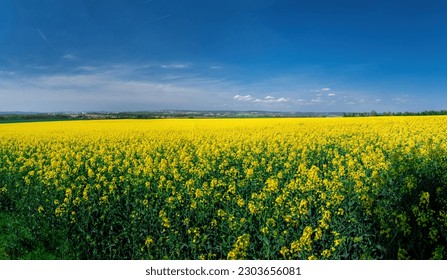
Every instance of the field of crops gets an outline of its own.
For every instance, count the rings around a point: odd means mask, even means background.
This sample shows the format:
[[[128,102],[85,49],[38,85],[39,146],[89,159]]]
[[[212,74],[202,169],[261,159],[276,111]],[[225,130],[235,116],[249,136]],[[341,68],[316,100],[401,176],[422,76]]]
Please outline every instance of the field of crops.
[[[372,259],[447,259],[447,117],[372,117],[361,118],[146,120],[79,121],[5,124],[0,124],[0,212],[11,212],[23,218],[35,239],[44,242],[57,238],[65,244],[66,258],[87,259]]]

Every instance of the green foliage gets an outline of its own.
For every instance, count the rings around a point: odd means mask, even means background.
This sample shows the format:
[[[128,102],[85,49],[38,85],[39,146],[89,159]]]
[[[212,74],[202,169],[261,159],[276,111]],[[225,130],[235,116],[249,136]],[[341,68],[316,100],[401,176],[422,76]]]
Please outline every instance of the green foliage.
[[[415,150],[414,157],[406,156],[405,160],[395,158],[391,169],[396,171],[388,175],[388,183],[382,188],[375,208],[378,226],[381,234],[381,244],[386,250],[385,259],[399,259],[403,258],[418,259],[445,258],[444,251],[447,246],[446,216],[447,208],[447,160],[446,154],[441,150],[435,147],[428,155],[418,156]]]
[[[64,244],[60,234],[57,231],[53,230],[51,232],[53,236],[43,239],[36,236],[35,232],[27,225],[27,221],[22,218],[21,216],[11,212],[5,213],[0,211],[0,260],[6,260],[10,259],[15,260],[19,259],[28,260],[50,260],[71,258],[67,255],[68,251],[68,243]]]

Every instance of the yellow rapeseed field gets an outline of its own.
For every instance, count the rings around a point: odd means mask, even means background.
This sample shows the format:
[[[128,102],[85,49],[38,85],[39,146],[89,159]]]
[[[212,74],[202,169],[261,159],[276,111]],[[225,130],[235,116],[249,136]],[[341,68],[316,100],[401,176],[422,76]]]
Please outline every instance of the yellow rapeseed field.
[[[0,203],[11,205],[14,212],[24,216],[38,239],[50,238],[54,231],[66,241],[75,258],[88,259],[381,259],[447,259],[447,117],[371,117],[362,118],[209,119],[117,120],[0,124]]]

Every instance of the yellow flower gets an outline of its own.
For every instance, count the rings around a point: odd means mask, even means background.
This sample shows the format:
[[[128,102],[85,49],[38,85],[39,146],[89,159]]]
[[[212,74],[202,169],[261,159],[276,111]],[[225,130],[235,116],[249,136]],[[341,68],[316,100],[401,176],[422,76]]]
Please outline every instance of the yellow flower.
[[[245,201],[241,198],[238,198],[237,201],[237,203],[239,207],[243,207],[245,205]]]
[[[248,204],[248,207],[251,214],[257,214],[258,212],[258,210],[254,203],[251,200]]]
[[[317,240],[321,239],[322,235],[322,231],[321,228],[317,228],[315,231],[315,240]]]
[[[145,245],[146,247],[150,247],[150,245],[154,243],[154,239],[153,241],[152,237],[148,236],[145,241]]]
[[[63,210],[59,207],[58,206],[55,210],[55,214],[58,218],[59,217],[63,215]]]
[[[287,247],[283,246],[280,251],[280,253],[285,259],[288,254],[289,250]]]
[[[342,240],[340,239],[335,239],[334,242],[334,246],[336,247],[340,245]]]
[[[308,204],[307,200],[303,199],[300,202],[299,209],[299,213],[300,215],[304,215],[307,214],[308,210]]]
[[[217,224],[217,222],[214,218],[211,222],[211,227],[215,227]]]
[[[197,207],[197,202],[194,200],[193,200],[190,205],[191,210],[192,209],[196,209]]]
[[[159,218],[161,218],[162,222],[162,226],[166,228],[170,228],[171,224],[170,223],[169,217],[168,219],[166,212],[164,210],[160,210],[159,214]]]
[[[246,177],[248,178],[252,176],[254,172],[255,171],[251,168],[250,168],[246,170]]]
[[[331,255],[331,251],[327,249],[326,249],[322,251],[321,256],[325,258],[329,258]]]
[[[230,251],[227,256],[227,259],[232,260],[240,259],[244,259],[246,256],[246,250],[248,247],[250,243],[250,235],[248,234],[243,234],[237,238],[237,240],[233,246],[233,250]]]

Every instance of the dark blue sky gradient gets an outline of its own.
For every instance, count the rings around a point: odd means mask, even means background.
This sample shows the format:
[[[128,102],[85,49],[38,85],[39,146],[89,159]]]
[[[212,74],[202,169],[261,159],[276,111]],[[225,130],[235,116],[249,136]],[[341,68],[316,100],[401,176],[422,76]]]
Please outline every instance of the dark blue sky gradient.
[[[0,99],[0,111],[25,110],[47,111],[106,110],[116,111],[136,110],[190,109],[204,110],[211,109],[305,111],[413,111],[447,109],[447,53],[447,1],[347,1],[314,0],[310,1],[236,0],[219,1],[141,0],[97,0],[93,1],[69,0],[0,0]]]

